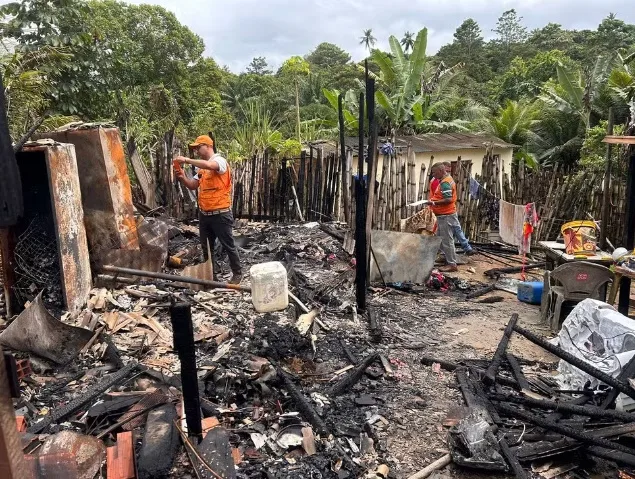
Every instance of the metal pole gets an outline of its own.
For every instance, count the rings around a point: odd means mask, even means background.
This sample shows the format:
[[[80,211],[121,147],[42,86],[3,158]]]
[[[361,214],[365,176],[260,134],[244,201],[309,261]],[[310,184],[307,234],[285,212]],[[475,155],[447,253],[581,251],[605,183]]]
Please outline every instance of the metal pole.
[[[365,198],[365,189],[363,179],[364,151],[364,121],[365,117],[364,112],[364,93],[360,93],[359,100],[359,135],[358,158],[358,177],[356,183],[356,226],[355,230],[356,246],[356,299],[358,309],[364,311],[366,308],[366,292],[367,286],[366,282],[367,274],[367,244],[365,224],[366,209]]]
[[[110,265],[101,266],[101,271],[105,272],[144,277],[153,278],[186,283],[202,285],[212,288],[231,289],[239,291],[251,292],[251,287],[231,284],[195,278],[168,274],[164,273],[152,272],[127,268],[118,267]]]
[[[624,234],[624,247],[631,252],[635,246],[635,218],[632,216],[635,215],[635,149],[631,147],[631,152],[628,171],[626,197],[626,226]],[[628,316],[630,301],[631,278],[623,277],[620,285],[619,294],[618,311],[623,315]]]
[[[606,153],[606,158],[605,173],[603,187],[603,193],[601,219],[600,238],[600,247],[602,250],[606,250],[607,244],[607,235],[610,200],[611,166],[612,144],[607,142]],[[613,108],[611,107],[609,111],[607,135],[613,135],[614,125]]]

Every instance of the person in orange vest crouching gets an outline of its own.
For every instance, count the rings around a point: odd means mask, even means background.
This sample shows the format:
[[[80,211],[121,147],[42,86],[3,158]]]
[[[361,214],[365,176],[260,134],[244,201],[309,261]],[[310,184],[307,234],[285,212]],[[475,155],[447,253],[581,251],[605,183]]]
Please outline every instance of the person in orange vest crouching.
[[[213,254],[215,240],[218,239],[228,255],[233,275],[229,284],[239,284],[242,278],[242,268],[233,235],[234,220],[231,207],[231,197],[232,179],[229,165],[225,158],[214,152],[213,141],[208,135],[201,135],[190,146],[196,150],[200,159],[192,159],[182,156],[175,158],[175,163],[180,166],[188,164],[198,168],[198,178],[191,178],[187,176],[182,168],[175,167],[175,176],[184,186],[191,190],[198,189],[199,221],[200,239],[205,262],[208,258],[208,241],[212,255],[214,279],[218,280],[218,266]]]
[[[447,171],[443,163],[437,163],[433,165],[431,172],[434,178],[439,179],[439,184],[432,194],[429,205],[437,219],[437,230],[436,234],[441,237],[442,241],[440,249],[446,257],[447,266],[440,270],[446,272],[454,272],[458,271],[456,253],[454,242],[454,232],[456,227],[460,225],[456,212],[456,206],[457,196],[456,185],[453,179]]]

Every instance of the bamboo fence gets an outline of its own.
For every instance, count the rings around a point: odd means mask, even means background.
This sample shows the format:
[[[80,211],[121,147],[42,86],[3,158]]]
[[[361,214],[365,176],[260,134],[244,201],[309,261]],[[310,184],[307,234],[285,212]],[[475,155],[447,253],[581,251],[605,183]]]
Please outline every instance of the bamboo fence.
[[[601,219],[604,173],[580,171],[567,172],[556,169],[528,169],[522,163],[513,166],[512,171],[505,171],[501,159],[488,148],[484,157],[481,172],[472,171],[472,162],[458,157],[453,164],[453,174],[457,187],[457,212],[466,235],[473,240],[486,241],[496,237],[500,199],[515,204],[536,203],[540,222],[533,241],[557,239],[563,224],[571,220]],[[354,230],[355,206],[353,151],[348,149],[345,158],[340,158],[338,150],[325,154],[321,148],[311,147],[297,158],[285,159],[271,159],[265,154],[231,164],[233,179],[233,210],[235,217],[258,221],[286,222],[301,221],[342,221]],[[373,214],[373,229],[399,231],[402,221],[421,210],[424,206],[407,206],[412,203],[430,197],[429,173],[435,156],[416,170],[414,152],[408,146],[383,155],[383,164],[376,177]],[[139,158],[133,142],[128,144],[128,151],[137,181],[138,197],[145,212],[158,207],[175,217],[194,217],[196,213],[196,195],[174,181],[170,160],[179,153],[171,134],[167,134],[152,154],[151,169],[147,169]],[[614,169],[609,185],[610,211],[606,228],[607,237],[614,244],[621,244],[625,225],[626,195],[625,162],[621,161]],[[470,178],[481,184],[480,194],[475,198],[470,195]]]

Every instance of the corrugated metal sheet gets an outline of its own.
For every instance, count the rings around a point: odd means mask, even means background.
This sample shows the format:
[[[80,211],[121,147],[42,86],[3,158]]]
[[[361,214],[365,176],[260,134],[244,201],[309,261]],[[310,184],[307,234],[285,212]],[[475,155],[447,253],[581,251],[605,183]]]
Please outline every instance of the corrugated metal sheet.
[[[496,147],[503,148],[512,148],[517,145],[510,144],[494,136],[481,134],[467,133],[430,133],[426,134],[403,136],[399,136],[395,138],[395,146],[406,148],[410,142],[415,153],[431,152],[430,153],[446,151],[473,149],[484,149],[486,144],[491,143]],[[313,146],[322,147],[328,152],[335,151],[335,142],[323,141],[325,142],[315,142]],[[360,141],[357,137],[347,137],[345,140],[347,147],[351,147],[356,152]],[[380,147],[382,142],[388,141],[390,139],[380,137],[378,142]]]

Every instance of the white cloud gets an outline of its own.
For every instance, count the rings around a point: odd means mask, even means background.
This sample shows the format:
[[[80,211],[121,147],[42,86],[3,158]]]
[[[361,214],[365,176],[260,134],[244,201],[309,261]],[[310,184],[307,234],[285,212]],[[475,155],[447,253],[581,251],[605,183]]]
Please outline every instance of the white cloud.
[[[616,12],[622,20],[635,24],[635,9],[625,9],[623,0],[393,0],[389,2],[375,0],[153,0],[158,4],[174,12],[181,22],[187,25],[205,40],[206,53],[236,72],[242,71],[254,56],[265,56],[270,64],[276,67],[291,55],[305,55],[323,41],[335,43],[346,50],[357,60],[364,57],[364,48],[358,44],[363,29],[372,28],[378,47],[387,47],[388,35],[393,34],[399,37],[407,30],[416,32],[425,26],[429,29],[428,51],[433,54],[443,45],[451,41],[455,29],[467,18],[473,18],[479,23],[486,38],[491,38],[497,19],[503,11],[513,8],[524,18],[523,23],[530,29],[541,27],[550,22],[559,23],[570,29],[595,28],[610,12]],[[140,0],[131,3],[149,3]]]

